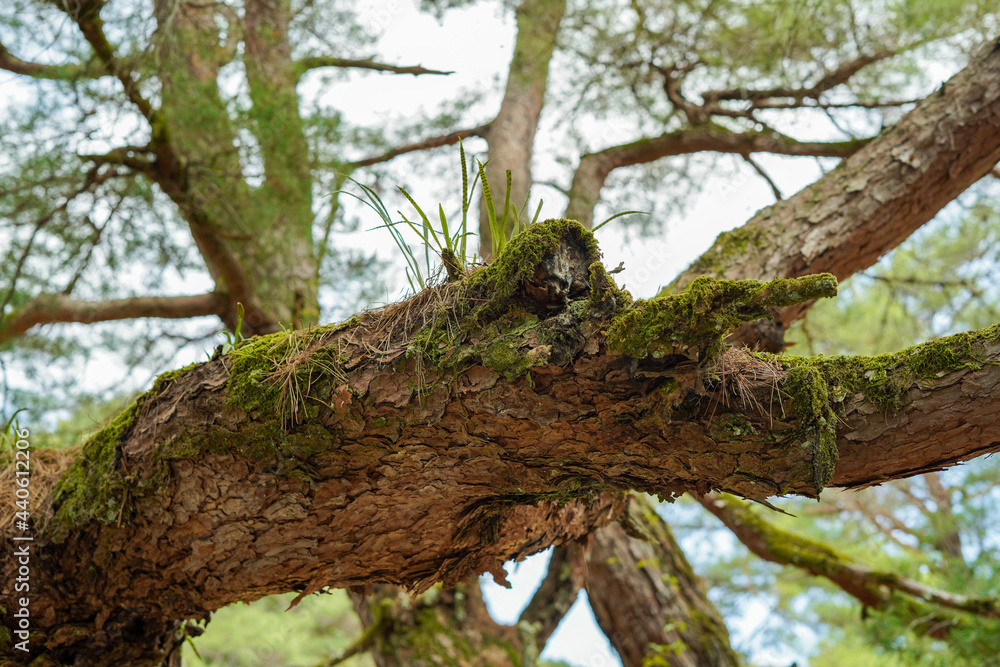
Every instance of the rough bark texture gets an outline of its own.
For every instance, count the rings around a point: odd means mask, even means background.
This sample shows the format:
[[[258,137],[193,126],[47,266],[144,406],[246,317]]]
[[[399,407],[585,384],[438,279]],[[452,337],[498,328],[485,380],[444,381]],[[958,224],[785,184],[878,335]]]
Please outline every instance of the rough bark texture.
[[[595,531],[591,540],[588,590],[590,602],[598,622],[626,667],[661,665],[673,667],[739,666],[739,660],[729,643],[727,630],[719,612],[707,598],[702,584],[694,573],[667,526],[645,500],[632,497],[628,511],[619,522]]]
[[[998,331],[975,332],[876,359],[776,360],[723,348],[721,338],[732,325],[799,300],[833,294],[830,276],[770,283],[697,281],[682,295],[635,303],[616,289],[599,262],[594,239],[577,223],[558,219],[528,229],[490,266],[389,309],[329,327],[258,338],[205,364],[161,376],[154,388],[91,440],[57,487],[47,524],[36,542],[35,645],[57,660],[143,664],[176,630],[175,619],[198,618],[222,605],[278,592],[389,583],[421,591],[436,583],[454,584],[487,570],[502,578],[501,564],[580,537],[620,515],[625,488],[668,496],[688,490],[721,489],[752,497],[791,493],[815,496],[828,481],[851,487],[920,472],[1000,449]],[[4,564],[5,595],[14,580],[9,562]]]
[[[794,196],[763,210],[742,227],[722,234],[711,248],[666,289],[678,290],[701,274],[730,279],[788,277],[828,271],[841,280],[874,264],[884,254],[895,247],[972,184],[990,172],[1000,159],[1000,43],[995,43],[886,132],[843,162],[837,169]],[[777,317],[784,325],[804,313],[809,304],[801,304],[782,310]]]

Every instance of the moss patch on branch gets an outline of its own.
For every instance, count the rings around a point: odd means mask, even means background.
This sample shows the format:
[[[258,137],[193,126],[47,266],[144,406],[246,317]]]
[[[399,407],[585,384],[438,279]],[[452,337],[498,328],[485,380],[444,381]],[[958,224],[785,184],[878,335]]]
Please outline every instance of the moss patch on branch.
[[[230,374],[227,384],[226,403],[260,419],[281,419],[282,423],[293,423],[303,416],[308,416],[310,398],[326,401],[338,382],[345,379],[341,370],[345,359],[334,349],[322,346],[325,339],[346,328],[358,324],[359,319],[355,317],[345,322],[295,331],[284,331],[251,339],[240,345],[227,356],[230,361]]]
[[[860,396],[880,409],[889,413],[898,412],[905,403],[906,394],[915,383],[921,380],[933,379],[950,372],[966,369],[979,370],[988,364],[977,350],[982,344],[1000,340],[1000,324],[985,329],[961,333],[920,344],[898,352],[874,356],[790,357],[775,357],[777,361],[788,369],[811,369],[826,382],[831,404],[842,403],[848,398]]]
[[[473,272],[461,281],[444,286],[440,299],[432,305],[433,311],[425,317],[427,324],[413,335],[409,353],[418,356],[423,365],[446,369],[467,362],[472,356],[510,380],[526,375],[532,366],[546,363],[544,349],[525,349],[524,335],[539,324],[538,303],[524,288],[535,281],[540,271],[569,294],[591,295],[594,291],[590,284],[560,283],[562,278],[556,274],[566,271],[570,273],[569,257],[561,257],[560,248],[564,247],[570,254],[577,254],[589,273],[583,273],[583,280],[594,273],[593,265],[599,265],[600,252],[594,235],[575,220],[551,219],[528,227],[512,239],[492,263]],[[627,299],[627,293],[619,292],[605,272],[600,302],[620,302]],[[482,339],[470,348],[461,346],[470,337]]]
[[[479,297],[482,301],[471,307],[471,316],[478,323],[486,322],[508,311],[516,304],[517,291],[534,276],[544,258],[555,253],[565,239],[581,247],[587,260],[586,267],[601,259],[597,242],[592,233],[575,220],[561,219],[551,219],[528,227],[511,239],[500,254],[492,263],[469,276],[463,291],[466,298]]]
[[[820,274],[801,278],[778,279],[767,282],[752,280],[741,281],[717,280],[704,276],[698,278],[682,293],[637,302],[630,308],[612,320],[608,328],[608,345],[610,350],[638,358],[680,355],[697,360],[713,357],[721,348],[723,339],[731,329],[739,324],[771,316],[771,309],[788,306],[823,297],[836,296],[837,280],[830,274]]]

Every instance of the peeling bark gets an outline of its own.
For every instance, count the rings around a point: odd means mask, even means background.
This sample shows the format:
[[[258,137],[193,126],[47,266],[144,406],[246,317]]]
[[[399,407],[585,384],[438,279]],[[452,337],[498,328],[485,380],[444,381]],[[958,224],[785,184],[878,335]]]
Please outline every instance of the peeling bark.
[[[197,618],[226,604],[278,592],[391,583],[420,593],[439,581],[449,586],[488,570],[502,578],[502,563],[581,537],[620,515],[627,488],[663,495],[720,489],[755,498],[791,493],[815,496],[826,482],[852,487],[932,469],[999,449],[1000,332],[989,329],[873,359],[774,360],[724,348],[720,340],[738,321],[760,317],[769,308],[833,293],[829,276],[765,283],[698,281],[684,294],[633,304],[600,266],[595,241],[578,223],[558,219],[529,228],[490,266],[382,312],[367,313],[343,325],[262,337],[212,361],[160,377],[154,388],[89,443],[55,490],[48,521],[37,543],[36,643],[61,660],[83,656],[99,665],[110,655],[141,665],[157,640],[177,634],[176,619]],[[5,587],[15,579],[5,563]]]

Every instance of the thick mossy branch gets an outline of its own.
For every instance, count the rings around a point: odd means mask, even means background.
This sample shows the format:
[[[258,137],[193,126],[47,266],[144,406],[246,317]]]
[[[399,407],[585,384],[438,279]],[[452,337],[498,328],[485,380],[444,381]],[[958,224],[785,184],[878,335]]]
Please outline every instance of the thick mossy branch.
[[[595,237],[577,221],[565,219],[551,219],[529,227],[511,239],[496,259],[489,265],[471,275],[466,282],[465,297],[470,298],[478,297],[483,300],[471,308],[475,321],[486,322],[510,310],[522,294],[528,295],[531,301],[543,302],[547,297],[565,302],[571,296],[586,294],[589,289],[588,270],[592,263],[599,261],[601,255]],[[561,246],[568,248],[571,252],[557,253]]]
[[[174,379],[189,371],[193,365],[160,374],[149,391],[140,396],[84,444],[78,457],[53,488],[52,514],[45,523],[47,528],[53,528],[57,540],[69,527],[82,525],[94,519],[110,524],[127,518],[126,503],[128,494],[139,495],[164,480],[157,477],[140,480],[132,476],[123,468],[120,443],[143,413],[143,408],[147,401],[163,392]]]
[[[964,369],[980,370],[988,363],[980,357],[982,344],[1000,340],[1000,324],[985,329],[961,333],[920,344],[894,353],[871,356],[793,357],[771,357],[790,369],[810,369],[825,380],[829,390],[829,401],[839,403],[858,396],[891,414],[902,408],[907,392],[917,381],[933,379],[945,374]]]
[[[709,358],[721,349],[723,338],[736,325],[772,316],[772,309],[837,295],[837,281],[830,273],[800,278],[771,280],[767,282],[753,280],[741,281],[717,280],[704,276],[697,279],[682,293],[638,302],[613,320],[608,328],[608,345],[610,350],[638,358],[680,355],[697,360]]]

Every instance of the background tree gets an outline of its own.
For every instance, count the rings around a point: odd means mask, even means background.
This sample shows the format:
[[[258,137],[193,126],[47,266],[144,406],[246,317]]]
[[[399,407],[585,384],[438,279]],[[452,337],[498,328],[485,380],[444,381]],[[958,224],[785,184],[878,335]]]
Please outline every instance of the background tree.
[[[318,322],[323,279],[371,265],[336,245],[345,212],[319,198],[344,184],[344,175],[475,135],[486,140],[492,184],[513,172],[515,205],[527,196],[542,110],[548,107],[554,153],[565,167],[544,186],[566,192],[567,214],[589,226],[614,170],[633,166],[621,182],[638,182],[680,207],[686,194],[661,182],[698,183],[708,167],[703,152],[736,155],[782,194],[753,153],[838,158],[851,156],[925,93],[917,69],[933,57],[961,58],[996,26],[995,15],[973,3],[900,4],[884,14],[854,2],[809,9],[720,3],[631,4],[628,8],[525,2],[516,9],[517,38],[500,110],[487,122],[460,108],[392,144],[392,134],[345,127],[322,101],[323,83],[302,80],[319,69],[350,68],[433,76],[442,72],[366,58],[364,32],[350,8],[326,3],[155,4],[82,3],[25,4],[4,18],[0,66],[34,83],[7,118],[4,202],[9,244],[0,335],[16,377],[53,355],[70,360],[102,343],[76,334],[37,336],[35,326],[55,323],[213,316],[245,336]],[[734,659],[719,620],[664,525],[635,499],[612,498],[577,483],[572,499],[527,494],[477,508],[479,521],[537,527],[550,543],[593,534],[582,546],[571,542],[554,552],[549,579],[570,584],[542,586],[516,632],[499,628],[484,614],[474,586],[463,585],[407,608],[394,588],[355,601],[363,619],[381,632],[364,635],[379,664],[410,664],[430,651],[461,652],[465,660],[528,662],[552,631],[580,588],[586,586],[602,626],[627,663],[723,664]],[[996,164],[996,98],[988,84],[996,66],[987,53],[844,168],[725,237],[675,285],[703,272],[727,278],[766,278],[829,271],[843,278],[868,267]],[[161,324],[103,343],[134,359],[206,338],[183,327],[167,337]],[[99,632],[84,651],[115,652],[136,611],[80,619],[76,627]],[[776,309],[782,328],[806,312],[794,299],[762,297],[749,314],[731,313],[719,302],[727,325]],[[622,631],[621,603],[611,596],[626,581],[648,612]],[[879,472],[889,478],[970,455],[989,443],[976,440],[960,451]],[[154,661],[173,650],[179,630],[168,625],[145,630],[163,643],[132,647]],[[389,354],[420,328],[405,318],[369,343]],[[821,113],[840,138],[793,137],[787,127]],[[942,591],[934,603],[989,618],[993,604],[978,598],[949,601]],[[670,587],[653,577],[647,591],[634,580],[650,549]],[[757,482],[736,482],[723,475],[698,484],[763,497]],[[781,331],[743,328],[741,340],[781,349]],[[939,480],[930,524],[947,533],[947,490]],[[616,140],[596,144],[584,129],[599,122],[613,127]],[[463,636],[463,643],[417,642],[429,629]],[[278,586],[312,589],[304,580],[274,582],[244,594],[253,598]],[[489,557],[520,555],[532,550],[514,539]],[[150,398],[184,390],[193,384],[163,380]],[[187,275],[202,288],[180,297],[174,287]],[[610,484],[665,492],[671,487],[647,481]],[[9,390],[7,406],[45,402]],[[858,591],[889,585],[872,569]],[[918,598],[928,591],[905,582],[889,589]],[[824,483],[809,479],[788,488],[815,494]],[[833,481],[852,487],[873,480],[844,473]],[[104,435],[122,440],[143,430],[131,425]],[[988,221],[991,192],[982,187],[978,206]],[[936,540],[960,557],[953,531]],[[612,289],[606,318],[625,305]],[[946,325],[958,329],[982,324],[956,316]],[[186,458],[173,449],[165,459],[180,471]],[[568,72],[547,96],[550,71]],[[950,261],[954,265],[969,254],[956,242]],[[596,293],[611,288],[591,275],[588,285]],[[716,349],[711,338],[699,338],[693,348]],[[388,580],[412,584],[421,580],[397,573]],[[473,353],[485,362],[496,353],[476,347]],[[60,487],[63,499],[88,486]],[[127,290],[129,279],[155,289]],[[590,553],[591,567],[581,568],[581,550]],[[636,567],[599,567],[613,559]],[[498,506],[528,513],[512,518]],[[579,527],[566,514],[584,512]],[[983,279],[967,278],[973,294]],[[597,529],[614,516],[621,525]],[[483,645],[506,646],[496,656]],[[725,523],[740,537],[737,519]],[[549,360],[559,367],[573,356]]]

